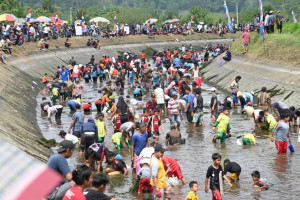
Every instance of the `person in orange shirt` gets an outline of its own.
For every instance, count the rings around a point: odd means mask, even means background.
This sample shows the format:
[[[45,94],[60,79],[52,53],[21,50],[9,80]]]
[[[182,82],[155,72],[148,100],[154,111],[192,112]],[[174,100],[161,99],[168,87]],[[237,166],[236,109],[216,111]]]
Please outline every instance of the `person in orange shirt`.
[[[141,57],[142,64],[143,63],[145,63],[146,59],[146,55],[144,51],[142,51],[142,53],[140,57]]]
[[[174,51],[174,55],[177,55],[178,54],[178,50],[176,48]]]
[[[46,72],[42,80],[43,83],[46,84],[50,81],[48,81],[47,73]]]
[[[191,59],[191,52],[189,50],[186,55],[187,55],[187,59]]]
[[[116,105],[115,100],[111,100],[112,106],[112,108],[110,110],[111,116],[107,119],[111,120],[116,114],[116,110],[117,111],[116,107],[117,103]]]
[[[111,78],[114,79],[118,76],[119,73],[117,69],[116,68],[112,71]]]
[[[103,101],[102,106],[102,111],[106,105],[107,109],[109,106],[109,102],[112,100],[109,100],[109,96],[113,95],[112,94],[112,92],[109,92],[105,94],[102,98],[102,103]]]

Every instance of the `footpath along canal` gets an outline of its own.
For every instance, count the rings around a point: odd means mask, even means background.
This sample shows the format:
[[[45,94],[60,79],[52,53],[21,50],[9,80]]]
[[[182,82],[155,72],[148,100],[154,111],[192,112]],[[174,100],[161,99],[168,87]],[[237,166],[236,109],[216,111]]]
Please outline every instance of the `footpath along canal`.
[[[182,120],[181,131],[182,137],[186,139],[186,144],[178,146],[168,146],[165,155],[176,159],[180,165],[183,175],[188,182],[192,181],[197,181],[199,185],[199,189],[198,193],[199,199],[211,199],[211,192],[207,193],[204,192],[204,182],[207,169],[212,163],[211,155],[216,152],[222,154],[222,160],[227,158],[240,164],[242,168],[242,172],[238,183],[234,183],[231,189],[225,182],[224,187],[224,199],[279,199],[281,198],[296,199],[300,198],[300,184],[298,180],[300,176],[300,172],[298,169],[300,162],[298,158],[300,153],[300,145],[296,144],[297,138],[297,129],[295,126],[292,131],[292,141],[294,142],[295,154],[289,152],[285,155],[278,156],[275,146],[268,138],[268,135],[259,134],[257,138],[257,146],[250,147],[238,146],[236,143],[236,136],[245,133],[251,133],[254,128],[254,121],[240,114],[240,108],[230,110],[230,121],[232,129],[232,137],[226,140],[226,145],[215,144],[211,142],[214,135],[212,128],[212,123],[208,106],[211,98],[211,94],[209,89],[214,86],[204,81],[202,88],[202,95],[204,99],[205,106],[204,111],[204,118],[205,128],[199,127],[193,129],[192,124],[187,122],[185,114]],[[58,142],[63,141],[58,135],[60,130],[68,130],[73,113],[69,109],[65,102],[61,104],[65,107],[62,114],[61,124],[57,124],[52,116],[52,121],[47,120],[47,116],[41,114],[39,105],[43,96],[49,97],[42,90],[37,97],[37,122],[45,139],[54,139]],[[110,177],[110,183],[107,188],[107,193],[112,196],[118,199],[139,199],[138,195],[130,193],[129,190],[133,185],[135,180],[132,175],[131,169],[129,169],[129,174],[125,177]],[[81,100],[83,104],[90,102],[94,105],[91,113],[85,113],[85,122],[90,117],[95,118],[97,112],[94,103],[101,95],[97,92],[104,87],[105,82],[96,84],[92,83],[84,83],[85,93],[85,98]],[[253,182],[250,174],[255,170],[259,170],[262,177],[275,184],[268,191],[259,192],[253,188]],[[105,118],[107,125],[108,135],[105,139],[105,145],[111,150],[118,152],[111,141],[111,137],[113,133],[113,127],[111,121],[107,119],[107,114]],[[175,199],[184,199],[189,190],[188,185],[174,187],[176,195]],[[164,143],[166,132],[170,131],[170,123],[168,118],[162,118],[162,125],[165,132],[160,138],[159,143]],[[68,161],[72,170],[76,165],[84,162],[78,156],[77,150]],[[130,166],[130,150],[126,148],[120,151],[126,164]],[[126,85],[123,92],[124,96],[129,95],[133,98],[133,91]],[[217,90],[218,99],[222,101],[227,94]],[[148,90],[143,97],[142,101],[145,103],[149,100],[150,93]],[[138,116],[142,113],[142,108],[134,108]],[[121,92],[113,92],[117,100]],[[57,148],[53,148],[54,153]]]

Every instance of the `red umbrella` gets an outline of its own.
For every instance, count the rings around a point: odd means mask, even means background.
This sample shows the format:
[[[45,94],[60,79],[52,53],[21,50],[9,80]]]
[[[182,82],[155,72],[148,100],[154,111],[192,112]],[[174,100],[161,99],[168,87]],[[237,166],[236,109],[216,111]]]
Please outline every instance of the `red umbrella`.
[[[56,22],[56,18],[52,16],[53,17],[50,17],[52,23],[55,23]],[[62,21],[59,17],[58,20],[58,24],[62,24],[63,23],[63,19]]]

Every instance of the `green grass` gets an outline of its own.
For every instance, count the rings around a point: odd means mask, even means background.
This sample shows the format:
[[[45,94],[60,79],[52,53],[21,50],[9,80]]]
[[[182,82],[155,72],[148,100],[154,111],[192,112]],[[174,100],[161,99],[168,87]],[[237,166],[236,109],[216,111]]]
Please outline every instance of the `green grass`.
[[[277,63],[291,65],[296,66],[300,66],[300,61],[299,57],[300,53],[300,23],[295,24],[291,22],[292,23],[284,23],[283,26],[282,34],[278,34],[277,30],[275,25],[275,34],[265,34],[265,38],[260,38],[258,33],[255,32],[251,33],[251,42],[248,48],[248,53],[246,56],[260,60],[263,59],[271,62],[272,63]],[[243,53],[242,42],[241,38],[235,41],[232,45],[231,51],[235,53]]]

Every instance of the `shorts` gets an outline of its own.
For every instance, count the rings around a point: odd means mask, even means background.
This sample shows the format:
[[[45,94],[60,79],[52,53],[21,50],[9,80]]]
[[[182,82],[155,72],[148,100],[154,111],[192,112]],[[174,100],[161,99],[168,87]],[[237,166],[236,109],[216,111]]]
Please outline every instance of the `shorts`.
[[[199,112],[194,113],[193,120],[192,121],[193,123],[197,123],[199,119],[199,123],[202,123],[203,121],[203,112],[201,111]]]
[[[162,200],[167,199],[165,198],[172,199],[175,195],[175,193],[172,187],[168,184],[167,184],[165,188],[160,189],[162,196],[160,197],[156,197],[156,195],[154,199],[157,200]],[[154,186],[153,189],[154,187],[154,194],[156,194],[156,190]]]
[[[223,133],[221,130],[219,133],[218,131],[217,138],[218,139],[220,139],[221,143],[221,144],[225,144],[226,138],[226,133]]]
[[[248,44],[243,44],[244,47],[248,46]]]
[[[230,179],[235,180],[239,180],[240,172],[235,172],[237,173],[230,173]]]
[[[249,138],[244,138],[242,139],[243,145],[246,145],[251,146],[251,142],[250,142]]]
[[[159,137],[159,132],[154,131],[152,132],[152,136],[155,140],[156,137]]]
[[[163,103],[161,104],[157,104],[157,108],[162,109],[166,108],[165,107],[165,104]]]
[[[180,117],[178,114],[171,114],[171,122],[170,120],[171,125],[175,123],[175,120],[176,122],[179,126],[181,122]]]
[[[73,131],[73,135],[79,138],[80,138],[80,131]]]
[[[278,30],[282,30],[282,24],[280,25],[281,24],[277,24],[277,28]]]

